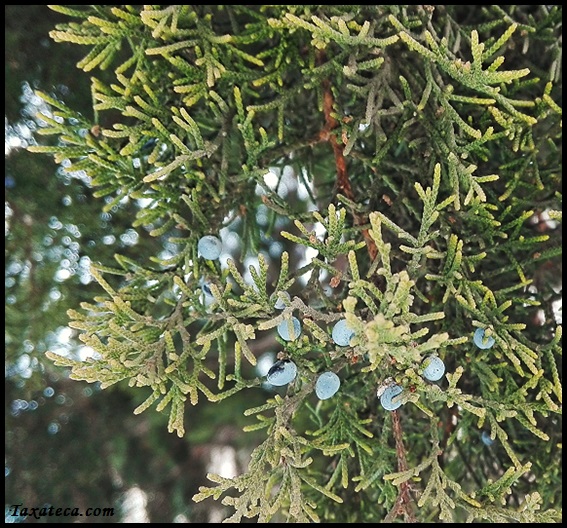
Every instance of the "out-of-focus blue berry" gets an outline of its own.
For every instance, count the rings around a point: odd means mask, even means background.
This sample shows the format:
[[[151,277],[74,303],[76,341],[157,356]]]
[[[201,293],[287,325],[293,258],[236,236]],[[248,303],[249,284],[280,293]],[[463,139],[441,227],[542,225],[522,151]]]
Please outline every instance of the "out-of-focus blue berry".
[[[205,278],[201,277],[199,281],[199,284],[201,288],[201,293],[199,297],[201,302],[207,308],[216,301],[210,287],[210,284]]]
[[[394,411],[402,405],[402,402],[397,399],[393,401],[397,396],[401,394],[403,390],[401,386],[394,383],[385,389],[380,397],[380,403],[384,409],[390,411]]]
[[[221,253],[222,249],[222,243],[220,239],[212,235],[204,235],[198,242],[197,248],[200,255],[204,258],[208,260],[214,260],[218,259]]]
[[[334,326],[332,330],[332,338],[335,343],[340,346],[348,346],[351,339],[355,334],[354,330],[348,326],[346,319],[340,319]]]
[[[150,151],[154,148],[157,143],[157,139],[156,138],[152,138],[145,142],[140,149],[141,154],[142,153],[146,153]]]
[[[286,304],[281,300],[281,296],[285,297],[289,302],[290,298],[290,294],[288,292],[282,291],[284,292],[281,292],[279,296],[278,296],[274,306],[275,309],[282,310],[286,307]]]
[[[430,381],[436,381],[440,380],[443,376],[445,372],[445,366],[443,361],[437,356],[432,355],[425,359],[423,363],[424,366],[423,375],[424,378]]]
[[[491,438],[490,433],[487,432],[489,431],[483,431],[481,437],[482,442],[487,446],[491,446],[494,442],[495,441]]]
[[[318,378],[316,382],[315,389],[316,394],[319,399],[323,400],[331,398],[337,392],[340,387],[341,382],[339,377],[333,372],[328,371],[322,373]]]
[[[485,330],[481,328],[477,328],[474,333],[473,340],[475,344],[479,348],[484,349],[488,349],[492,347],[495,343],[495,339],[491,336],[485,337]]]
[[[209,308],[215,301],[215,299],[213,295],[208,295],[204,290],[199,297],[199,299],[201,303],[205,308]]]
[[[201,289],[205,295],[212,297],[214,297],[213,296],[212,292],[208,283],[204,282],[201,285]]]
[[[292,360],[277,360],[269,370],[266,378],[267,382],[274,386],[283,386],[294,380],[297,374],[297,366]]]
[[[301,324],[299,320],[295,317],[291,317],[291,324],[292,328],[290,330],[290,320],[288,319],[283,320],[277,327],[277,331],[281,338],[287,341],[292,341],[296,339],[300,336],[301,332]]]

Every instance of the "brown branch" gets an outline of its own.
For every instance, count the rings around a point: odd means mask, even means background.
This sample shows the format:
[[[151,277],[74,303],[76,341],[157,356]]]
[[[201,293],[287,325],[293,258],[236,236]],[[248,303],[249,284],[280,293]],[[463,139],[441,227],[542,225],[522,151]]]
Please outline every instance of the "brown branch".
[[[396,452],[398,460],[398,470],[401,472],[408,470],[407,462],[405,454],[405,450],[403,444],[402,430],[398,412],[393,410],[392,414],[393,430],[396,447]]]
[[[404,515],[405,522],[416,524],[417,520],[412,509],[413,500],[411,496],[411,487],[407,480],[400,484],[399,494],[393,507],[385,518],[383,522],[392,522],[394,518],[400,515]],[[398,472],[406,471],[408,468],[403,442],[402,429],[398,411],[394,410],[392,413],[393,432],[396,446],[396,451],[398,462]]]
[[[333,117],[332,113],[334,101],[329,80],[325,79],[323,82],[323,111],[325,120],[325,124],[319,135],[320,140],[329,142],[333,149],[337,174],[337,192],[343,195],[352,202],[357,202],[348,174],[346,160],[344,154],[344,146],[338,142],[336,134],[331,132],[338,127],[338,121]],[[371,261],[374,261],[378,253],[376,245],[367,228],[363,228],[362,233]],[[354,223],[358,226],[362,226],[368,223],[367,219],[353,211]],[[318,57],[318,63],[323,62],[325,55],[321,50]]]
[[[334,153],[337,172],[337,190],[351,201],[356,201],[348,175],[343,145],[338,143],[336,135],[330,132],[338,126],[338,122],[332,115],[332,110],[334,101],[329,80],[323,81],[323,109],[325,120],[325,125],[320,134],[322,140],[330,141]]]

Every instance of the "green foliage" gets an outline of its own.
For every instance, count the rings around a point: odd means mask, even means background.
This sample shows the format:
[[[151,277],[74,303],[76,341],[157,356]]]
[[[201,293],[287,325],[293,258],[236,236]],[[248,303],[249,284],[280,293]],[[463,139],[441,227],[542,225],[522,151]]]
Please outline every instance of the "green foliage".
[[[144,201],[131,223],[166,243],[169,250],[134,260],[116,254],[117,269],[103,262],[91,271],[104,293],[69,312],[70,324],[98,355],[84,362],[47,352],[54,364],[71,368],[71,378],[108,386],[124,380],[149,395],[133,412],[169,412],[168,431],[184,436],[186,407],[205,398],[219,405],[239,392],[265,386],[257,368],[260,336],[270,335],[270,348],[298,366],[298,378],[281,390],[265,388],[267,402],[244,413],[257,419],[246,429],[265,433],[265,440],[252,451],[247,472],[233,478],[211,475],[194,500],[219,499],[233,511],[225,521],[355,522],[406,521],[554,522],[560,519],[561,385],[561,329],[552,315],[559,288],[551,276],[560,256],[561,86],[559,71],[561,10],[558,6],[480,6],[473,14],[464,6],[92,6],[82,9],[51,7],[80,21],[57,26],[51,37],[91,48],[77,65],[85,71],[113,70],[111,82],[92,77],[94,122],[44,92],[40,94],[52,109],[42,132],[58,136],[58,145],[29,148],[70,162],[67,171],[84,171],[109,208],[124,200]],[[212,233],[237,234],[242,242],[240,254],[214,261],[201,260],[195,248],[200,237]],[[339,375],[342,387],[332,399],[318,402],[313,393],[317,375],[327,369]],[[422,379],[422,361],[432,352],[444,359],[448,374],[437,384]],[[381,409],[376,390],[393,380],[403,388],[399,411]],[[300,338],[286,342],[274,334],[275,327],[293,315],[303,322]],[[355,335],[346,348],[331,340],[331,324],[344,317]],[[479,350],[471,339],[476,327],[495,338],[495,346]],[[283,193],[286,173],[306,194]],[[271,239],[288,244],[277,260],[269,251]],[[481,432],[486,431],[495,445],[483,445]],[[543,324],[533,324],[534,313],[543,314]],[[243,262],[256,254],[258,267]],[[316,254],[303,265],[299,257]]]

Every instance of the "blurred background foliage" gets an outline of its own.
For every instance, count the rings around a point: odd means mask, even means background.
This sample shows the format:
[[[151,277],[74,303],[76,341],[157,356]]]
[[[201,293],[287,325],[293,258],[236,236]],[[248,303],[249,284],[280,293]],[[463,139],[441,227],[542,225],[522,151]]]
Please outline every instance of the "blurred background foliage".
[[[183,440],[167,432],[167,417],[153,412],[136,417],[131,412],[146,396],[131,393],[126,383],[101,392],[97,386],[68,380],[67,373],[43,360],[44,351],[80,347],[76,332],[68,328],[66,310],[94,297],[100,290],[88,272],[91,259],[110,263],[116,251],[135,259],[158,252],[162,241],[131,229],[134,203],[121,203],[108,213],[101,213],[101,201],[94,198],[88,182],[63,172],[48,157],[27,153],[26,145],[55,140],[36,137],[37,122],[33,119],[43,103],[32,92],[39,86],[87,115],[93,112],[88,76],[79,74],[75,66],[85,51],[76,46],[54,43],[47,33],[66,18],[42,5],[5,5],[5,446],[5,522],[24,522],[24,518],[12,515],[14,505],[37,507],[115,508],[114,518],[94,517],[79,519],[71,517],[43,517],[40,522],[121,522],[147,516],[145,520],[167,522],[207,521],[205,506],[194,506],[190,500],[204,481],[205,465],[214,444],[234,442],[243,425],[238,423],[244,409],[255,402],[249,391],[245,398],[233,398],[230,405],[212,407],[206,403],[190,410],[190,432]],[[25,522],[39,522],[29,517]]]

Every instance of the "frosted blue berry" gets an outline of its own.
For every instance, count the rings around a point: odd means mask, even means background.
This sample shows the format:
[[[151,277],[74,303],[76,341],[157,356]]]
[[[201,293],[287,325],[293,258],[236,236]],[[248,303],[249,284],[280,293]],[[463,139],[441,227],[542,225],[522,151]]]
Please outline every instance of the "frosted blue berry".
[[[290,323],[290,319],[285,319],[278,325],[277,330],[281,338],[287,341],[292,341],[296,339],[300,336],[301,332],[301,324],[299,320],[295,317],[291,317],[291,326]]]
[[[383,408],[389,411],[393,411],[400,407],[403,403],[396,397],[401,394],[403,390],[401,386],[395,383],[393,383],[386,388],[382,393],[380,397],[380,402]]]
[[[290,298],[290,294],[288,292],[282,291],[284,292],[280,292],[279,296],[278,296],[274,306],[275,309],[282,310],[286,307],[286,304],[281,299],[282,296],[288,300],[289,302]]]
[[[487,446],[491,446],[494,442],[490,435],[491,434],[486,431],[483,431],[481,437],[482,442]]]
[[[332,338],[335,343],[340,346],[348,346],[351,339],[355,334],[354,330],[348,326],[346,319],[340,319],[334,326],[332,330]]]
[[[488,349],[492,347],[495,343],[495,339],[491,336],[485,336],[485,330],[481,328],[477,328],[474,333],[473,340],[476,346],[481,349]]]
[[[445,372],[445,366],[443,361],[437,356],[432,355],[425,359],[423,363],[424,366],[423,375],[424,378],[430,381],[436,381],[440,380],[443,376]]]
[[[317,397],[321,400],[325,400],[331,398],[338,390],[340,386],[340,378],[333,372],[328,371],[321,374],[318,378],[315,386],[315,390]]]
[[[222,249],[222,243],[220,239],[212,235],[206,235],[201,238],[198,242],[197,248],[200,255],[204,258],[208,260],[214,260],[218,259],[221,253]]]
[[[267,374],[267,382],[274,386],[283,386],[294,380],[297,374],[297,366],[292,360],[278,360],[272,365]]]

